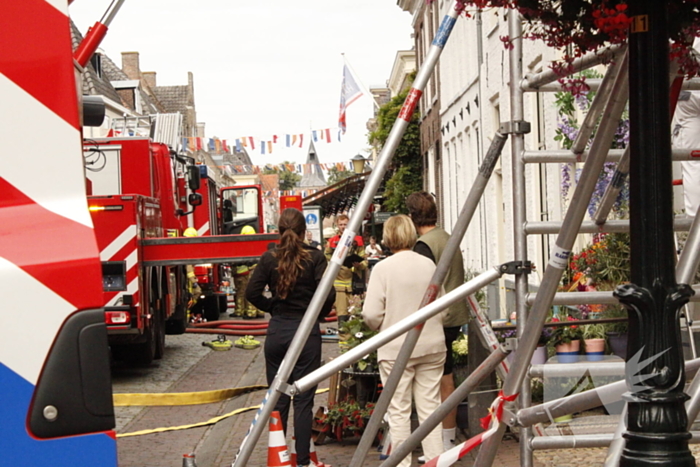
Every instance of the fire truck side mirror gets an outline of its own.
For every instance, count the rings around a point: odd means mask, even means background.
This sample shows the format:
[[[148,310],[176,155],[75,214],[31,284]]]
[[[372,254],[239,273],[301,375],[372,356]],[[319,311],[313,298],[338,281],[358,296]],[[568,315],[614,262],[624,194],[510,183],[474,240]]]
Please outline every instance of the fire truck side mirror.
[[[82,98],[82,110],[83,126],[88,127],[97,127],[101,126],[104,120],[106,111],[106,106],[101,96],[84,95]]]
[[[192,206],[200,206],[202,203],[202,195],[198,193],[193,193],[188,196],[188,203]]]
[[[198,190],[200,187],[200,176],[201,178],[200,169],[198,166],[187,166],[188,187],[192,190]]]

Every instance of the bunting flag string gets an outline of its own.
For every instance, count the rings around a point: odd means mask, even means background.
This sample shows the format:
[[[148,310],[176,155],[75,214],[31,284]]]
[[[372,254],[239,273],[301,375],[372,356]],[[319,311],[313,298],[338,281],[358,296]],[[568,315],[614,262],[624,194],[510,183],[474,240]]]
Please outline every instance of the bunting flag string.
[[[271,154],[276,144],[282,144],[287,148],[295,147],[304,148],[305,133],[299,133],[297,134],[276,134],[266,138],[251,136],[243,136],[233,139],[234,143],[230,146],[226,140],[217,138],[185,137],[182,138],[182,149],[190,152],[194,152],[203,150],[218,153],[229,153],[242,152],[244,147],[249,151],[259,151],[260,154]],[[331,128],[323,128],[325,129],[311,130],[308,134],[313,142],[323,141],[327,143],[334,142],[331,136]],[[337,142],[341,142],[342,129],[338,129]]]
[[[249,174],[251,173],[258,174],[271,171],[278,172],[286,171],[302,175],[312,173],[314,166],[326,171],[334,169],[340,171],[352,171],[352,164],[349,160],[348,162],[323,163],[315,164],[297,164],[293,163],[281,164],[249,165],[227,165],[219,166],[219,168],[226,170],[234,174]]]

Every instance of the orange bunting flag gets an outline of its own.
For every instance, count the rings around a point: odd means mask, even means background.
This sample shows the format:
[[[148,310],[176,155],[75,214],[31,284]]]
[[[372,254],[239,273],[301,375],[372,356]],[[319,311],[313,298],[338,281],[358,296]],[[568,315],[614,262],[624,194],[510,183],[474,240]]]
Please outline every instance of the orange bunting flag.
[[[272,153],[272,142],[268,141],[267,143],[268,149],[268,153]]]

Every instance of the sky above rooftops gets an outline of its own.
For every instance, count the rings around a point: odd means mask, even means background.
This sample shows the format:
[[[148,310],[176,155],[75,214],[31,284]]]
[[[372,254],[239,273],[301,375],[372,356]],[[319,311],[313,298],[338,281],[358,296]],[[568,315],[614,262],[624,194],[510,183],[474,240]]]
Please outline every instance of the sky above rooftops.
[[[411,15],[398,7],[395,0],[280,0],[258,1],[226,0],[126,0],[110,27],[101,48],[117,65],[121,65],[121,51],[139,51],[141,71],[156,71],[158,86],[186,85],[188,70],[194,73],[195,99],[198,122],[206,122],[206,137],[225,139],[232,145],[237,137],[255,137],[256,150],[247,149],[254,164],[280,163],[285,160],[303,164],[306,160],[311,130],[330,129],[331,143],[318,139],[315,144],[321,163],[345,162],[357,154],[368,154],[366,122],[372,115],[372,97],[365,95],[350,105],[347,111],[348,130],[338,143],[338,121],[344,53],[357,78],[367,88],[386,85],[397,51],[413,48]],[[110,4],[110,0],[75,0],[68,11],[82,33],[101,18]],[[302,147],[286,148],[284,134],[302,134],[306,136]],[[261,154],[259,141],[272,140],[273,134],[280,137],[271,154]]]

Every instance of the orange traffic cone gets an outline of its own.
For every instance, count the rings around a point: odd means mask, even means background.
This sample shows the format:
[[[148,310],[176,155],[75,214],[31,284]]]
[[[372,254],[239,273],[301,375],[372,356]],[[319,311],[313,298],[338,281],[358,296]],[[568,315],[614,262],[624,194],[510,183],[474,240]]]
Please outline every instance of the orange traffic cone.
[[[183,460],[182,467],[197,467],[195,461],[195,455],[196,454],[193,453],[189,454],[184,454],[183,456]]]
[[[310,460],[318,467],[332,467],[319,461],[315,448],[314,444],[313,439],[311,439],[310,444]]]
[[[269,426],[269,432],[268,455],[267,467],[291,467],[292,465],[284,434],[280,413],[277,411],[273,411],[270,417]]]
[[[319,461],[315,448],[314,442],[312,438],[310,441],[310,461],[317,467],[332,467],[329,465],[327,465]],[[292,442],[291,446],[290,453],[291,462],[293,466],[297,465],[297,456],[295,448],[295,437],[292,437]]]

